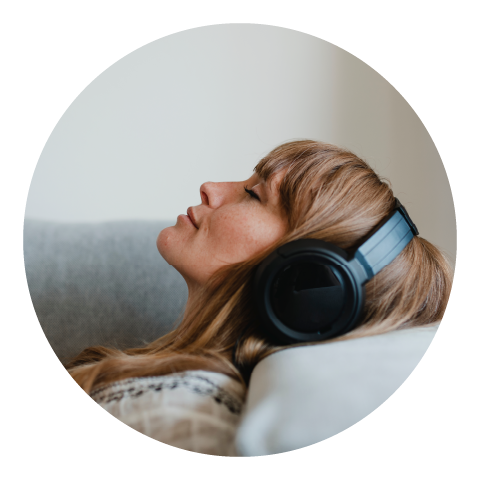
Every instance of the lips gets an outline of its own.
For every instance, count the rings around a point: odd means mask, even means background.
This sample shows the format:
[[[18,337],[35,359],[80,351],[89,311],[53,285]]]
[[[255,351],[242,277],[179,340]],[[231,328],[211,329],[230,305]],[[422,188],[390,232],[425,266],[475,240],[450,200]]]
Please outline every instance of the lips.
[[[193,212],[193,208],[191,207],[190,206],[187,210],[187,215],[190,219],[195,227],[198,229],[198,226]]]

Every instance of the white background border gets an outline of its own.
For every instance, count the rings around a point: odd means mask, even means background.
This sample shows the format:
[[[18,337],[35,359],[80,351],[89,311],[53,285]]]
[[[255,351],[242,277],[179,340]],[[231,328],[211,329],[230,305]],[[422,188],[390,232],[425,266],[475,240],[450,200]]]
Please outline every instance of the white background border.
[[[472,203],[478,190],[479,154],[473,143],[478,137],[479,94],[478,45],[480,41],[474,2],[404,1],[400,3],[380,1],[250,1],[236,2],[214,1],[18,1],[0,6],[0,28],[2,56],[1,113],[2,273],[1,277],[2,455],[0,470],[8,478],[138,478],[142,477],[209,478],[277,477],[282,478],[367,478],[371,479],[478,478],[478,437],[480,396],[478,386],[478,295],[476,291],[476,242],[480,233],[471,220],[480,216]],[[30,181],[40,153],[58,120],[78,94],[99,74],[126,54],[160,37],[186,29],[220,23],[260,23],[290,28],[317,36],[351,52],[381,74],[405,97],[427,128],[440,153],[449,178],[456,207],[458,239],[457,267],[454,287],[444,323],[423,360],[401,389],[374,413],[345,432],[312,447],[280,455],[252,458],[223,458],[194,454],[166,446],[135,432],[108,415],[77,388],[53,354],[38,323],[28,292],[23,264],[23,218]]]

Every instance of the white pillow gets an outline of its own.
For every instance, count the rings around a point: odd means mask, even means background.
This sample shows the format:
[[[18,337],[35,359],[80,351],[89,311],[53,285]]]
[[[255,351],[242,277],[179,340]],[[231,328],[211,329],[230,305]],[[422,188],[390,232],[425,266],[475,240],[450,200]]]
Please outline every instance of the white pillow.
[[[236,446],[239,455],[250,456],[274,454],[301,448],[318,442],[336,434],[351,426],[372,412],[393,394],[412,372],[426,351],[436,332],[436,326],[394,332],[375,336],[320,345],[288,349],[269,356],[254,368],[244,412],[236,438]]]

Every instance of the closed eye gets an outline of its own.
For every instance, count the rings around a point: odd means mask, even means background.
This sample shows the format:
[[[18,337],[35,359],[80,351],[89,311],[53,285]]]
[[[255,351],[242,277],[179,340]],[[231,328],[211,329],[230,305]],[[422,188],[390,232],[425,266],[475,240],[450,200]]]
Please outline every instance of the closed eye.
[[[247,185],[244,188],[245,192],[249,194],[252,197],[259,201],[261,201],[260,197],[252,190],[249,190]]]

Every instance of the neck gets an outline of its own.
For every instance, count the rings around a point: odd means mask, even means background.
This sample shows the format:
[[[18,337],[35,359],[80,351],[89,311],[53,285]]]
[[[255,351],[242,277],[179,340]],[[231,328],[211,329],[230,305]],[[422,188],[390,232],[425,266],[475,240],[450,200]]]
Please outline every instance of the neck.
[[[191,282],[187,280],[188,294],[187,302],[186,303],[184,313],[184,318],[187,318],[191,313],[193,309],[197,299],[200,292],[200,287],[197,283]]]

